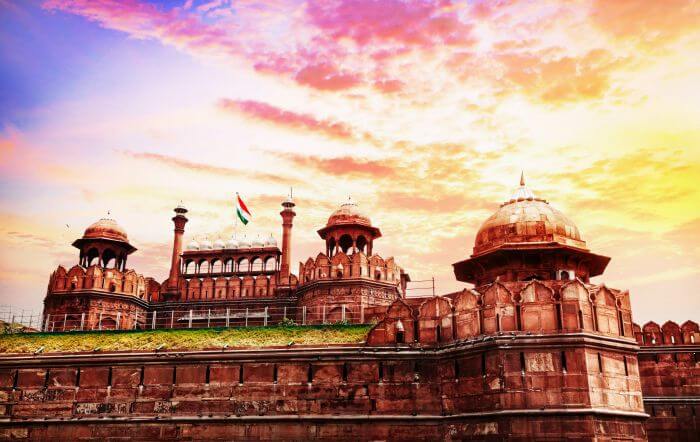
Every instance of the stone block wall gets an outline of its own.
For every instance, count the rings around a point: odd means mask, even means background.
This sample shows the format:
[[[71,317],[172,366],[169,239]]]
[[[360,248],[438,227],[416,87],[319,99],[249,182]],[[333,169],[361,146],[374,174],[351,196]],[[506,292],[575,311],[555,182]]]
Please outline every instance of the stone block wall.
[[[0,439],[18,438],[63,440],[67,437],[94,440],[127,435],[144,439],[298,439],[345,440],[370,439],[411,440],[501,440],[507,436],[516,441],[534,436],[556,440],[570,434],[581,440],[621,436],[644,441],[643,414],[634,401],[611,406],[605,412],[595,411],[590,399],[587,351],[583,342],[567,353],[564,371],[560,351],[539,349],[535,338],[524,342],[488,341],[469,348],[455,348],[442,351],[400,350],[389,348],[341,347],[181,353],[126,353],[106,355],[74,355],[7,358],[0,362]]]

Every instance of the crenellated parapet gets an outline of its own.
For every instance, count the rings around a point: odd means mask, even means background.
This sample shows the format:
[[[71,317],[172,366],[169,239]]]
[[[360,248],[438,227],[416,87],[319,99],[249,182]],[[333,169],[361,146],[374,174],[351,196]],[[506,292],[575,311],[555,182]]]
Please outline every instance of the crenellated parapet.
[[[315,259],[310,257],[306,262],[299,264],[299,273],[302,285],[315,281],[324,280],[351,279],[362,279],[380,281],[400,285],[403,269],[396,264],[393,257],[385,259],[378,255],[368,256],[361,252],[347,255],[341,251],[329,258],[325,253],[319,253]]]
[[[698,323],[689,320],[680,325],[673,321],[667,321],[661,326],[651,320],[641,327],[637,324],[633,324],[635,337],[640,346],[663,346],[700,345],[700,330]]]
[[[160,285],[150,278],[146,278],[130,269],[123,271],[114,268],[106,269],[95,265],[85,268],[76,264],[68,270],[64,267],[59,265],[57,269],[50,276],[48,291],[48,295],[73,294],[78,294],[82,292],[99,292],[132,296],[145,301],[149,299],[148,294],[153,292],[153,287]]]
[[[631,340],[635,338],[628,292],[601,286],[588,285],[579,280],[569,281],[534,281],[525,282],[497,282],[481,288],[481,292],[469,289],[447,295],[428,298],[411,298],[396,301],[388,308],[385,316],[370,333],[367,343],[388,344],[415,343],[419,345],[439,345],[476,338],[480,336],[507,333],[551,334],[587,332]]]

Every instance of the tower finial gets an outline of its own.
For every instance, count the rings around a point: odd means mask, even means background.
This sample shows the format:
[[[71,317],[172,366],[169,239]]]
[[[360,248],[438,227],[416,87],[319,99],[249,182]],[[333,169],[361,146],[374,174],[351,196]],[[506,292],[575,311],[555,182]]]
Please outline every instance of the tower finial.
[[[524,173],[525,172],[521,170],[520,185],[520,186],[524,186],[525,184]]]

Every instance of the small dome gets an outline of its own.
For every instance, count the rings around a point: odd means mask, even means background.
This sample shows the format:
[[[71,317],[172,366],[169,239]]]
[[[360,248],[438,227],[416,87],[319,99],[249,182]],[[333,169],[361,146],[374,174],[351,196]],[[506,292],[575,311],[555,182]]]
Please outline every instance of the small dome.
[[[194,240],[187,245],[187,250],[199,250],[200,248],[200,247],[199,243]]]
[[[275,238],[271,235],[265,240],[265,246],[268,247],[277,247],[277,242]]]
[[[252,247],[259,247],[261,248],[265,246],[265,242],[258,237],[252,241]]]
[[[223,249],[225,248],[225,244],[223,240],[219,239],[218,239],[214,242],[213,247],[215,249]]]
[[[225,248],[228,249],[237,249],[241,246],[240,245],[239,241],[235,238],[232,238],[226,242],[226,244]]]
[[[244,238],[245,239],[240,240],[239,243],[240,248],[249,248],[251,247],[251,243]]]
[[[128,238],[125,231],[115,220],[107,218],[103,218],[88,227],[84,232],[83,239],[109,239],[119,241],[128,242]]]
[[[213,248],[213,244],[207,239],[206,239],[200,243],[200,250],[212,250]]]
[[[371,222],[370,218],[360,212],[356,203],[349,197],[347,201],[338,209],[332,213],[328,220],[326,227],[329,227],[334,225],[349,224],[359,224],[367,226],[371,226]]]

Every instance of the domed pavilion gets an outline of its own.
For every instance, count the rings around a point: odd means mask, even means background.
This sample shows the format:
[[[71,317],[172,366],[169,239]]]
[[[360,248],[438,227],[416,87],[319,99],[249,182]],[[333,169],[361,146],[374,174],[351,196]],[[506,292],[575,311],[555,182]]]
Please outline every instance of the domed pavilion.
[[[127,256],[137,250],[136,248],[129,243],[128,237],[126,232],[114,219],[106,218],[102,218],[88,227],[84,232],[83,236],[72,243],[72,245],[80,250],[80,255],[79,262],[81,266],[88,267],[94,264],[106,268],[110,266],[123,271],[126,267]]]
[[[495,281],[513,281],[569,279],[580,279],[587,283],[590,277],[602,274],[611,258],[590,252],[577,227],[568,217],[550,205],[548,201],[537,197],[525,184],[524,176],[521,175],[520,185],[506,202],[502,203],[496,212],[485,221],[477,232],[472,254],[469,259],[453,264],[455,275],[459,281],[468,282],[479,286]]]
[[[369,217],[361,212],[356,203],[350,198],[330,215],[325,227],[317,231],[326,244],[326,252],[327,256],[331,257],[341,251],[346,254],[352,254],[356,252],[362,252],[369,256],[372,256],[373,243],[374,239],[381,237],[381,232],[378,228],[373,226]]]

